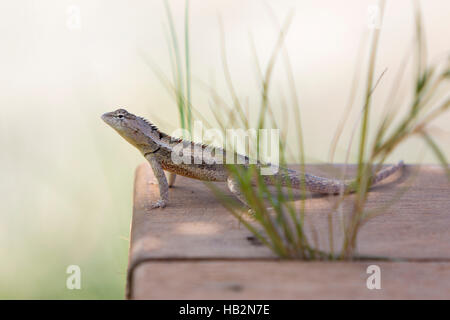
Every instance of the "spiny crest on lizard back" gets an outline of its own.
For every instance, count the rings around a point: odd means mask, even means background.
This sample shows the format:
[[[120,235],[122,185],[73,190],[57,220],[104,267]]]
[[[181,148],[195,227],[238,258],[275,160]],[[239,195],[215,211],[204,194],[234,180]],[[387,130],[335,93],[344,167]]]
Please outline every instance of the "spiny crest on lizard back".
[[[158,131],[159,133],[159,130],[156,125],[155,125],[146,119],[142,117],[137,116],[137,118],[141,119],[142,120],[152,128],[152,130]]]
[[[145,118],[140,116],[135,115],[122,108],[106,114],[102,117],[107,123],[112,124],[107,118],[112,116],[114,118],[125,118],[133,120],[138,119],[144,123],[149,126],[150,129],[160,137],[158,139],[162,140],[169,138],[171,143],[185,143],[190,144],[195,147],[196,146],[200,147],[204,149],[211,146],[202,143],[198,143],[184,139],[171,136],[159,130],[158,127]],[[218,148],[214,149],[219,149],[223,150],[224,149]],[[116,129],[120,129],[117,126]]]
[[[183,142],[190,143],[195,146],[198,146],[204,149],[208,147],[208,145],[206,144],[193,142],[182,138],[173,137],[165,133],[160,131],[158,127],[143,117],[137,116],[135,117],[139,118],[147,124],[154,130],[160,133],[161,138],[166,138],[168,137],[172,140],[169,140],[173,143],[179,143]]]

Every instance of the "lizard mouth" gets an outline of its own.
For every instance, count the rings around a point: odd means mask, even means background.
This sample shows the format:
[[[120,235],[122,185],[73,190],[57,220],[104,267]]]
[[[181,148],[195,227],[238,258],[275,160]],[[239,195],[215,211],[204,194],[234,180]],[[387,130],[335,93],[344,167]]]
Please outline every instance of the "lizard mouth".
[[[111,118],[111,112],[107,112],[109,113],[104,113],[101,117],[101,118],[104,122],[108,123],[108,119]]]

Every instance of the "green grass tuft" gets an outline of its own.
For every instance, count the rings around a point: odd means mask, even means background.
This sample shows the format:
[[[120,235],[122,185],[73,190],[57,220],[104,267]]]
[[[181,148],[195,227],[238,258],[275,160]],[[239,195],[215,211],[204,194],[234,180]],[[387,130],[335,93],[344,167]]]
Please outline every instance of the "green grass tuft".
[[[421,136],[450,176],[447,159],[427,129],[429,124],[449,109],[450,97],[446,97],[437,104],[431,104],[438,97],[438,90],[450,76],[449,60],[445,62],[444,68],[439,65],[427,65],[423,26],[419,6],[415,8],[416,76],[408,109],[404,115],[398,115],[398,108],[392,108],[387,112],[378,126],[372,139],[369,135],[369,126],[374,125],[370,115],[373,94],[385,71],[375,80],[375,70],[380,29],[373,29],[370,38],[365,77],[364,99],[361,109],[361,116],[355,126],[354,135],[359,127],[358,161],[354,197],[344,193],[331,199],[335,202],[327,216],[329,251],[320,250],[317,226],[306,221],[306,205],[307,197],[306,186],[302,186],[300,199],[295,199],[294,192],[288,184],[286,189],[278,181],[272,189],[268,187],[268,179],[261,176],[256,166],[227,165],[229,172],[236,180],[246,201],[254,214],[251,218],[232,202],[214,184],[208,184],[222,204],[258,239],[280,257],[289,259],[322,260],[353,259],[360,258],[356,253],[357,237],[363,225],[372,218],[386,211],[396,200],[392,200],[381,208],[367,209],[366,205],[374,172],[380,170],[388,157],[401,143],[414,136]],[[288,53],[284,43],[293,15],[289,14],[282,25],[278,22],[273,12],[269,10],[274,24],[280,31],[265,69],[260,64],[254,45],[251,46],[260,88],[259,107],[255,126],[257,130],[256,147],[252,145],[249,153],[260,154],[260,136],[259,129],[280,127],[276,120],[270,94],[273,73],[278,60],[282,58],[289,86],[292,111],[285,100],[281,106],[283,113],[294,112],[298,141],[300,147],[298,161],[301,173],[305,171],[305,154],[300,111],[294,78]],[[222,21],[219,19],[222,61],[224,76],[232,102],[228,103],[210,85],[204,84],[210,91],[213,104],[211,110],[220,128],[224,133],[227,128],[252,128],[251,121],[245,112],[244,105],[236,93],[227,59],[225,35]],[[174,85],[167,85],[175,94],[182,126],[192,123],[190,81],[188,2],[186,0],[185,23],[185,62],[186,78],[183,77],[179,48],[170,10],[166,0],[166,6],[172,42]],[[345,116],[339,125],[333,140],[330,155],[331,160],[348,116]],[[289,150],[285,143],[286,139],[280,139],[280,168],[287,167],[286,154]],[[355,77],[347,114],[353,104],[358,82]],[[340,244],[335,242],[335,233],[340,230],[344,234]],[[394,197],[398,200],[408,189],[401,189]],[[352,199],[350,208],[343,206],[344,199]],[[379,6],[383,14],[385,1],[379,1]],[[286,136],[286,131],[280,129],[282,138]],[[398,74],[404,72],[405,63]],[[340,219],[336,226],[336,215]],[[299,201],[297,207],[294,200]]]

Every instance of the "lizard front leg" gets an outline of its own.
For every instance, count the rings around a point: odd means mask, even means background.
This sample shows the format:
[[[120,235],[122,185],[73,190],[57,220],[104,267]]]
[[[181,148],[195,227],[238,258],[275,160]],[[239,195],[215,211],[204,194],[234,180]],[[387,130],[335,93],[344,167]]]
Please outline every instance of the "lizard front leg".
[[[165,173],[161,166],[161,164],[153,157],[149,156],[147,159],[151,166],[158,183],[160,194],[160,199],[155,202],[151,204],[151,209],[157,208],[159,207],[163,208],[167,205],[168,201],[168,196],[169,188]]]

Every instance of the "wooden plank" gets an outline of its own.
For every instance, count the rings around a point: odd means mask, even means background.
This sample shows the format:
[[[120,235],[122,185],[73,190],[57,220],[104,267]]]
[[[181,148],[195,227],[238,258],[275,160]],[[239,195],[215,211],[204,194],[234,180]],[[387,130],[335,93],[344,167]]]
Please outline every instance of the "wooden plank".
[[[398,197],[398,192],[408,188],[403,196],[382,214],[364,225],[358,237],[358,252],[362,255],[374,255],[395,258],[409,259],[410,264],[382,262],[388,272],[386,286],[383,294],[361,289],[361,274],[367,264],[362,262],[354,263],[333,264],[320,262],[315,263],[277,261],[275,255],[267,248],[252,240],[251,234],[220,204],[203,182],[178,176],[176,186],[170,190],[170,205],[164,209],[146,210],[145,206],[158,198],[159,193],[149,164],[145,163],[137,167],[136,174],[127,289],[128,297],[145,298],[202,298],[229,298],[253,298],[362,297],[369,298],[448,297],[448,280],[440,282],[439,278],[447,279],[450,259],[450,186],[441,168],[437,166],[407,166],[402,172],[373,189],[369,197],[367,208],[378,208]],[[340,214],[331,211],[337,198],[311,195],[306,200],[307,222],[306,228],[311,236],[311,222],[315,228],[320,249],[329,250],[328,227],[328,214],[332,214],[336,226]],[[215,292],[206,289],[221,278],[238,280],[250,289],[236,295],[225,290]],[[311,165],[306,167],[308,172],[331,177],[340,177],[344,166]],[[351,210],[351,197],[344,202],[343,213]],[[339,245],[342,235],[334,229],[334,243]],[[265,283],[266,289],[251,286],[251,281]],[[337,277],[348,279],[336,286],[332,285]],[[348,176],[354,174],[354,167],[347,170]],[[289,279],[296,279],[297,286],[292,286]],[[221,188],[231,196],[222,183]],[[194,287],[199,284],[203,291]],[[408,285],[408,281],[419,285]],[[282,279],[284,273],[290,276]],[[182,293],[193,292],[191,296]],[[271,285],[278,290],[270,290]],[[252,274],[261,276],[255,279]],[[338,292],[347,292],[343,296]]]
[[[228,212],[223,208],[203,182],[182,177],[177,177],[176,186],[169,191],[170,203],[165,209],[145,210],[145,206],[159,197],[158,187],[153,184],[154,177],[149,165],[143,164],[137,168],[135,184],[134,207],[131,235],[130,257],[131,261],[148,258],[189,258],[236,257],[248,258],[250,247],[252,251],[251,257],[258,257],[262,258],[271,256],[270,250],[261,246],[256,247],[250,246],[246,238],[250,235],[244,227],[239,225],[238,221]]]
[[[150,182],[155,180],[148,164],[144,163],[137,168],[136,174],[133,217],[131,235],[130,259],[132,262],[140,259],[157,258],[266,258],[275,257],[266,247],[256,245],[248,239],[251,235],[217,200],[203,182],[178,176],[176,186],[170,190],[170,204],[166,209],[145,210],[145,205],[158,198],[158,187]],[[414,167],[408,166],[401,174],[391,178],[385,183],[374,188],[369,197],[368,208],[380,207],[396,197],[396,192],[408,186],[407,192],[384,214],[373,219],[362,227],[358,240],[360,254],[420,259],[450,259],[450,186],[441,168],[437,166]],[[312,196],[306,203],[307,221],[314,222],[322,249],[329,249],[327,217],[337,197]],[[332,176],[337,176],[342,167],[335,166],[311,165],[306,168],[310,172]],[[335,242],[339,244],[339,231],[334,229],[336,237]],[[344,211],[351,208],[349,200],[345,202]],[[336,212],[335,219],[340,216]],[[225,185],[221,188],[226,192]]]
[[[146,262],[137,267],[134,274],[133,299],[324,299],[450,299],[450,263],[395,263],[381,262],[365,263],[335,262],[331,263],[287,261],[282,262],[266,261],[240,261],[235,261]],[[367,289],[366,282],[369,275],[365,272],[370,264],[379,265],[381,272],[381,289]]]

